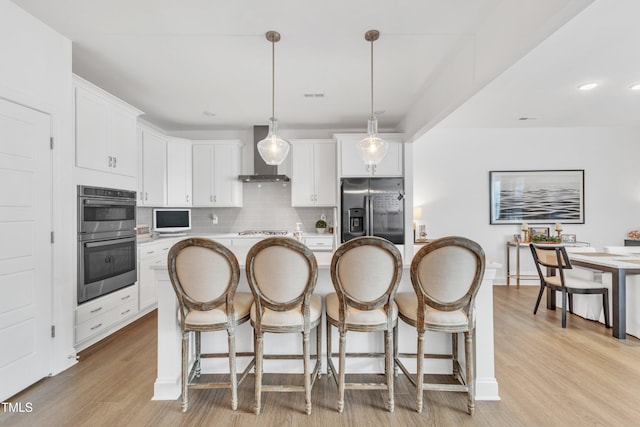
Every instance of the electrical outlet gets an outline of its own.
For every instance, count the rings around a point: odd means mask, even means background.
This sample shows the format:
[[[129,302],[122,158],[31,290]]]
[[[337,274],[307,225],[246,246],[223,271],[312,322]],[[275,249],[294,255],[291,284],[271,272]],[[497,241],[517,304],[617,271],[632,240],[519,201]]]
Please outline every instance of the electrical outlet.
[[[214,214],[211,215],[212,223],[213,225],[217,225],[218,223],[218,216]]]

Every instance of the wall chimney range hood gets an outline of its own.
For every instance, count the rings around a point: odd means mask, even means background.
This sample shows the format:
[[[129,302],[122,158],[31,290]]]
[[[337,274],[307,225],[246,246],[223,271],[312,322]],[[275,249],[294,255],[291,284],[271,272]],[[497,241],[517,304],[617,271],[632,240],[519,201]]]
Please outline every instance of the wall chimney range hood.
[[[244,182],[290,182],[289,176],[278,174],[278,166],[268,165],[266,164],[260,155],[257,148],[257,143],[266,137],[268,133],[269,127],[264,125],[254,126],[253,136],[254,164],[254,175],[239,175],[238,179]]]

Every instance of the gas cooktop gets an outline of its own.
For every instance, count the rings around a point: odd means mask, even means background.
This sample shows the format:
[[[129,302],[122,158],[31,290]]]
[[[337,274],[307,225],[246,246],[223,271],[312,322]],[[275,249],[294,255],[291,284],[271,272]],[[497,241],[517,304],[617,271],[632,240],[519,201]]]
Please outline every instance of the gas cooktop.
[[[282,235],[282,236],[287,234],[287,230],[246,230],[238,233],[240,235],[245,235],[266,236],[277,236]]]

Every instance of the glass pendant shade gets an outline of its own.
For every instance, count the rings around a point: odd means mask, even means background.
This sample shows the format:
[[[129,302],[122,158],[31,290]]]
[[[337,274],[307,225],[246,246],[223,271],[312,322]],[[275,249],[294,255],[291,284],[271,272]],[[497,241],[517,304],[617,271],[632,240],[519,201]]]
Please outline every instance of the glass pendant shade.
[[[289,153],[290,148],[290,144],[288,141],[277,136],[278,126],[278,120],[272,117],[269,121],[269,128],[268,135],[262,140],[258,142],[257,147],[260,155],[267,165],[281,165]]]
[[[361,159],[366,165],[375,166],[386,156],[389,146],[388,142],[379,137],[377,131],[377,118],[373,115],[368,121],[368,129],[367,136],[359,142],[358,149]]]

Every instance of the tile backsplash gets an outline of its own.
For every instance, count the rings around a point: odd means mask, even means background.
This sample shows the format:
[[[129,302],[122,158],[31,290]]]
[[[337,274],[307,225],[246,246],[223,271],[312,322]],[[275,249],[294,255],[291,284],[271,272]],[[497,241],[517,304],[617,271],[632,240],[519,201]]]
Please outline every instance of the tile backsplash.
[[[282,230],[293,231],[297,222],[302,223],[302,232],[315,232],[315,223],[324,212],[329,225],[335,225],[334,218],[335,208],[326,208],[306,207],[295,208],[291,207],[291,189],[289,183],[264,182],[266,183],[243,183],[243,208],[218,208],[212,207],[202,208],[192,207],[192,233],[231,233],[246,230]],[[152,208],[141,207],[137,209],[137,223],[152,225]],[[214,225],[211,217],[214,213],[218,218],[218,224]]]

